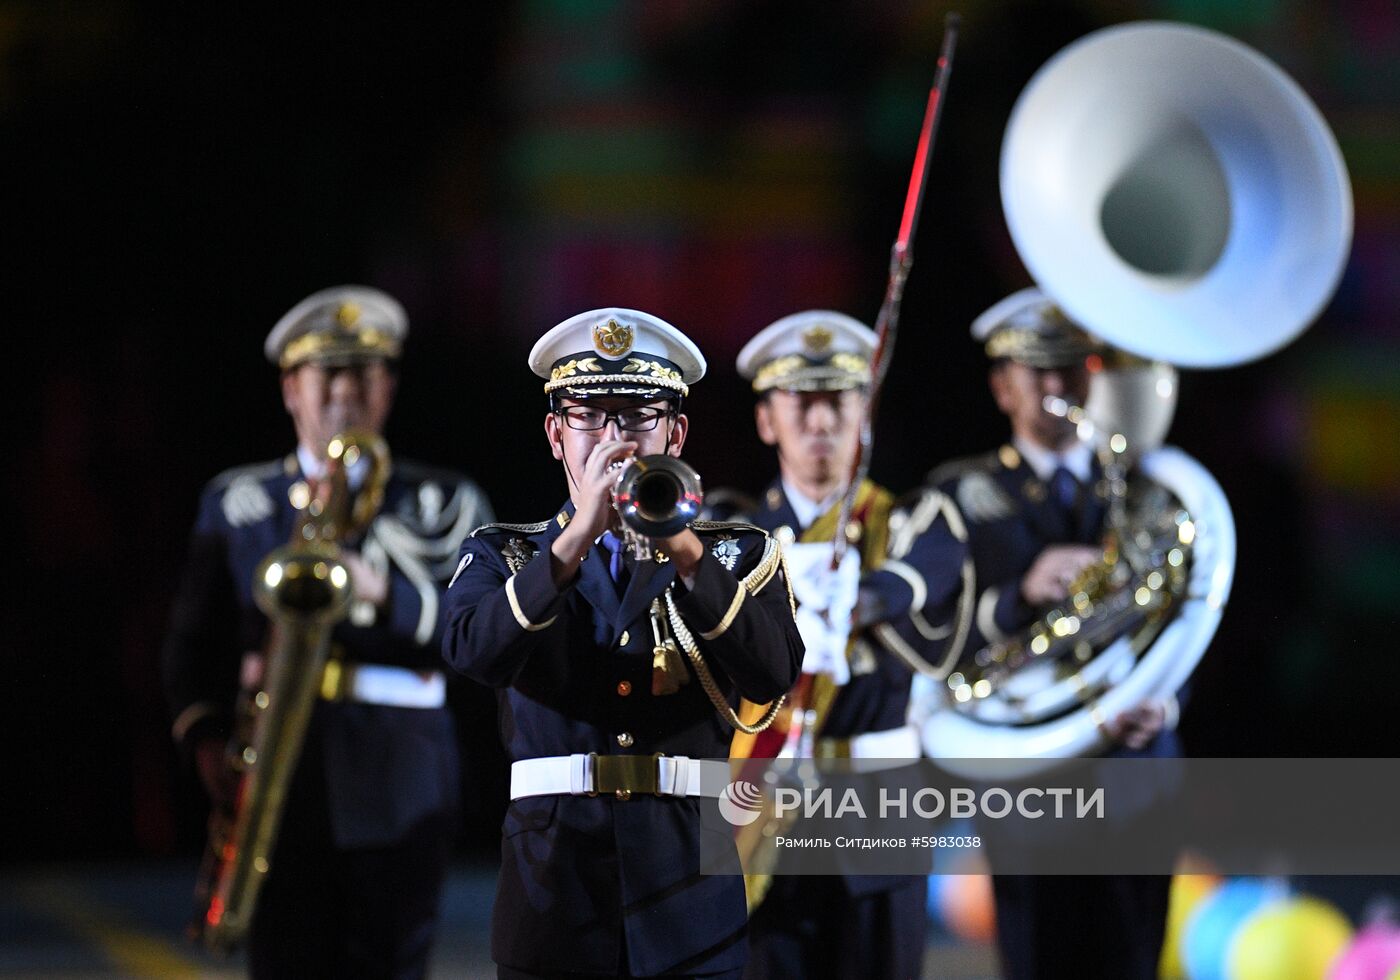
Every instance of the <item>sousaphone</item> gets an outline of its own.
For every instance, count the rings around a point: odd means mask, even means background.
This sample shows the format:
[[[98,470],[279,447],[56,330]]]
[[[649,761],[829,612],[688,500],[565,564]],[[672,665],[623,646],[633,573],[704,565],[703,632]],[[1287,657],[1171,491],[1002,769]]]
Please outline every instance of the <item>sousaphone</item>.
[[[1111,488],[1106,559],[1071,589],[1071,598],[1003,649],[964,650],[954,670],[934,681],[951,710],[935,711],[924,727],[925,750],[963,776],[986,774],[977,759],[1019,760],[1006,775],[1035,773],[1062,759],[1094,754],[1106,746],[1103,722],[1147,699],[1169,697],[1185,683],[1215,632],[1231,587],[1235,558],[1234,526],[1227,498],[1208,471],[1183,451],[1163,444],[1176,403],[1176,368],[1223,368],[1255,360],[1285,347],[1311,325],[1332,297],[1347,260],[1352,232],[1351,184],[1336,140],[1317,108],[1289,76],[1257,51],[1212,30],[1172,23],[1141,22],[1098,30],[1061,50],[1035,74],[1013,108],[1002,146],[1000,179],[1003,208],[1015,246],[1034,281],[1071,318],[1121,353],[1093,375],[1087,405],[1047,404],[1078,420],[1100,450]]]

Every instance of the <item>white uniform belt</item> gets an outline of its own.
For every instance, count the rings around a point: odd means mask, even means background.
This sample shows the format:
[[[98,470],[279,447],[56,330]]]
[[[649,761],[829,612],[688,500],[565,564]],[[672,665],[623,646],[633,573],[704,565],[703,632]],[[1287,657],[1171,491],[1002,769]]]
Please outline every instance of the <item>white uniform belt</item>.
[[[419,671],[397,666],[348,662],[335,658],[326,661],[321,678],[320,697],[332,701],[348,701],[394,707],[431,709],[444,707],[446,700],[446,679],[441,671]],[[244,690],[251,692],[261,690],[265,669],[265,656],[260,652],[249,652],[244,655],[241,666],[240,683]]]
[[[730,780],[728,763],[715,760],[698,760],[680,756],[648,755],[601,755],[591,753],[521,760],[511,764],[511,800],[534,796],[556,794],[586,795],[611,794],[624,801],[634,794],[718,797]]]
[[[815,747],[815,756],[820,759],[827,758],[908,760],[920,758],[922,752],[918,729],[912,725],[906,725],[898,728],[877,732],[864,733],[846,738],[818,738]]]
[[[382,664],[350,663],[332,660],[326,663],[321,690],[322,698],[394,707],[428,709],[444,707],[446,699],[446,679],[441,671],[417,671],[407,668]]]

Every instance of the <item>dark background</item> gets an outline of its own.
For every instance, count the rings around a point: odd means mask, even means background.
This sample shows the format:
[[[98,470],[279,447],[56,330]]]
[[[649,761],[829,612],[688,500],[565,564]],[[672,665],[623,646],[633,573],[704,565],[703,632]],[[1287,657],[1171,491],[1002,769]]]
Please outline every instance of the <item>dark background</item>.
[[[158,652],[200,486],[225,467],[284,454],[294,442],[261,341],[278,316],[309,292],[346,281],[379,285],[403,300],[413,321],[390,439],[395,454],[457,467],[479,480],[504,520],[539,520],[562,501],[565,486],[539,432],[545,401],[524,359],[535,338],[567,315],[605,304],[647,309],[682,327],[708,355],[712,373],[692,392],[689,458],[710,485],[760,491],[775,465],[752,432],[751,398],[732,366],[741,343],[778,315],[825,305],[874,321],[947,4],[898,2],[532,0],[435,13],[317,14],[110,3],[0,3],[0,203],[14,449],[6,469],[14,516],[4,676],[4,862],[195,854],[203,841],[203,803],[171,747],[158,679]],[[1217,27],[1255,46],[1295,76],[1328,116],[1350,165],[1357,212],[1353,258],[1335,300],[1316,325],[1287,350],[1249,366],[1186,374],[1171,439],[1213,470],[1234,506],[1241,548],[1233,596],[1181,724],[1191,752],[1202,755],[1395,755],[1400,665],[1394,642],[1400,598],[1400,342],[1393,315],[1400,283],[1400,15],[1386,2],[984,2],[958,4],[964,23],[892,370],[878,420],[872,475],[896,491],[911,489],[937,461],[995,446],[1006,430],[986,391],[984,358],[966,331],[975,314],[1027,281],[1001,217],[996,158],[1014,98],[1045,58],[1096,26],[1160,17]],[[490,693],[463,685],[457,689],[469,785],[462,851],[493,850],[503,783]]]

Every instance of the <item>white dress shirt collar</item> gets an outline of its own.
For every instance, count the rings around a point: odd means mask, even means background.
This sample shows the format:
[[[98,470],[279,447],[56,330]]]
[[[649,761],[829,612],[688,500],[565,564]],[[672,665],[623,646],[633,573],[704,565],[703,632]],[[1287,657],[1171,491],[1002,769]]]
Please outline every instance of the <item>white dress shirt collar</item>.
[[[1069,470],[1080,483],[1088,483],[1092,473],[1093,453],[1089,444],[1076,438],[1066,450],[1058,453],[1016,436],[1012,441],[1013,445],[1041,480],[1048,482],[1058,467],[1063,466]]]
[[[306,479],[316,480],[322,478],[326,471],[326,461],[299,443],[296,452],[301,472]],[[368,473],[369,461],[362,457],[349,468],[349,485],[352,490],[358,490],[363,483]]]
[[[823,514],[840,500],[839,488],[824,501],[814,501],[804,495],[786,479],[782,479],[781,484],[788,501],[797,519],[801,529],[809,528]]]

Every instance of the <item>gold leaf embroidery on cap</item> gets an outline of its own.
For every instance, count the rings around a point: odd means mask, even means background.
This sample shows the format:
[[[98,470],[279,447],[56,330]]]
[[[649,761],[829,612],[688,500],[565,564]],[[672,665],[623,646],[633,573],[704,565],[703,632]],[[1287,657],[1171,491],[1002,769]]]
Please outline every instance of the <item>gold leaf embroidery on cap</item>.
[[[573,359],[554,368],[551,372],[551,381],[556,381],[565,378],[572,377],[579,373],[595,372],[602,372],[602,368],[598,363],[597,358],[591,358]]]
[[[830,365],[852,374],[865,374],[869,368],[869,363],[864,357],[853,353],[837,353],[830,358]]]
[[[777,358],[769,362],[759,369],[755,377],[754,386],[755,390],[763,390],[776,384],[777,380],[786,376],[796,371],[807,363],[806,359],[800,355],[793,354]]]
[[[628,362],[622,369],[623,374],[644,374],[653,378],[678,382],[683,380],[679,371],[669,369],[657,362],[638,358],[629,358]]]

